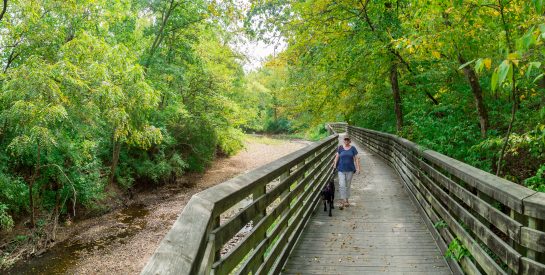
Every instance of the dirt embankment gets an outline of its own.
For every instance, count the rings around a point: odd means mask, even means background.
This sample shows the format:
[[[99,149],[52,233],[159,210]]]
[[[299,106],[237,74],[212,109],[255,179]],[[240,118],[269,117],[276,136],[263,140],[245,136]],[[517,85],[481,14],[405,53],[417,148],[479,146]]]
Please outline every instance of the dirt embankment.
[[[60,231],[70,232],[71,236],[43,255],[18,264],[10,273],[21,274],[138,274],[144,266],[170,228],[189,199],[193,194],[224,181],[248,170],[256,168],[306,146],[310,142],[297,140],[280,140],[256,137],[250,137],[246,142],[246,149],[232,157],[219,159],[202,175],[189,175],[178,183],[164,186],[153,190],[137,193],[129,207],[113,211],[105,215],[76,223],[67,228],[61,228]],[[192,187],[184,187],[189,182]]]

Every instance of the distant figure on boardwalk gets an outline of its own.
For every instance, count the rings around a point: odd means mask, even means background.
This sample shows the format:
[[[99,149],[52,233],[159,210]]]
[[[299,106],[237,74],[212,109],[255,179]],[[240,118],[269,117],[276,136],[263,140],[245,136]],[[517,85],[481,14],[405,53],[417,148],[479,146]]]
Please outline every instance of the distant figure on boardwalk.
[[[358,151],[354,146],[351,146],[351,141],[349,137],[344,137],[344,144],[338,147],[336,155],[332,166],[338,170],[339,187],[340,199],[340,203],[339,207],[341,210],[345,207],[349,207],[350,187],[351,183],[354,173],[360,173],[360,164],[359,157],[357,157]]]

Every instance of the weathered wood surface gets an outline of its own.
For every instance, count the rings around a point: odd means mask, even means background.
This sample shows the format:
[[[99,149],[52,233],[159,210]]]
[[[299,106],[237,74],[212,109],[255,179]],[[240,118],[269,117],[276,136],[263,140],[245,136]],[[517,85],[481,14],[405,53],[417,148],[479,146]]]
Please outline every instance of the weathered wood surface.
[[[316,209],[283,270],[282,274],[451,274],[449,267],[415,206],[408,197],[407,191],[395,171],[376,155],[356,144],[362,164],[362,173],[353,177],[351,199],[352,206],[343,210],[336,208],[333,213],[333,217],[329,217],[321,205]]]

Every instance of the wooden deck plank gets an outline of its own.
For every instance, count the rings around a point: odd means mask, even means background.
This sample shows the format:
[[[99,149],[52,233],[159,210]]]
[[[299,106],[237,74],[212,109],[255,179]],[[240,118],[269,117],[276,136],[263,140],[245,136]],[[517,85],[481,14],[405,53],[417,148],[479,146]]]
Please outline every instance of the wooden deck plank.
[[[342,210],[336,208],[330,218],[320,205],[304,231],[283,270],[283,274],[387,274],[452,274],[445,260],[416,208],[412,203],[405,188],[401,183],[398,175],[381,158],[355,143],[358,150],[362,166],[362,174],[354,176],[352,184],[351,206]]]

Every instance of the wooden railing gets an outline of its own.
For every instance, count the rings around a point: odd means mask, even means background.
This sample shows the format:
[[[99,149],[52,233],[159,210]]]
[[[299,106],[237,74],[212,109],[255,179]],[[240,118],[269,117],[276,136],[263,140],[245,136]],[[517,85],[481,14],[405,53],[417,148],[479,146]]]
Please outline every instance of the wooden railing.
[[[325,124],[326,129],[330,132],[328,133],[345,133],[347,130],[348,124],[344,122],[336,122],[332,123],[330,122]]]
[[[323,140],[266,165],[201,192],[192,197],[143,270],[141,274],[263,274],[270,273],[277,274],[283,266],[294,244],[319,201],[319,191],[332,175],[332,162],[339,137],[335,134]]]
[[[431,150],[426,150],[407,140],[393,135],[356,127],[348,126],[348,135],[381,157],[398,172],[415,203],[420,206],[420,210],[441,249],[445,254],[448,250],[454,257],[449,258],[449,264],[455,273],[482,274],[545,274],[545,193],[536,192],[453,159]],[[347,127],[343,124],[331,124],[332,128]]]

